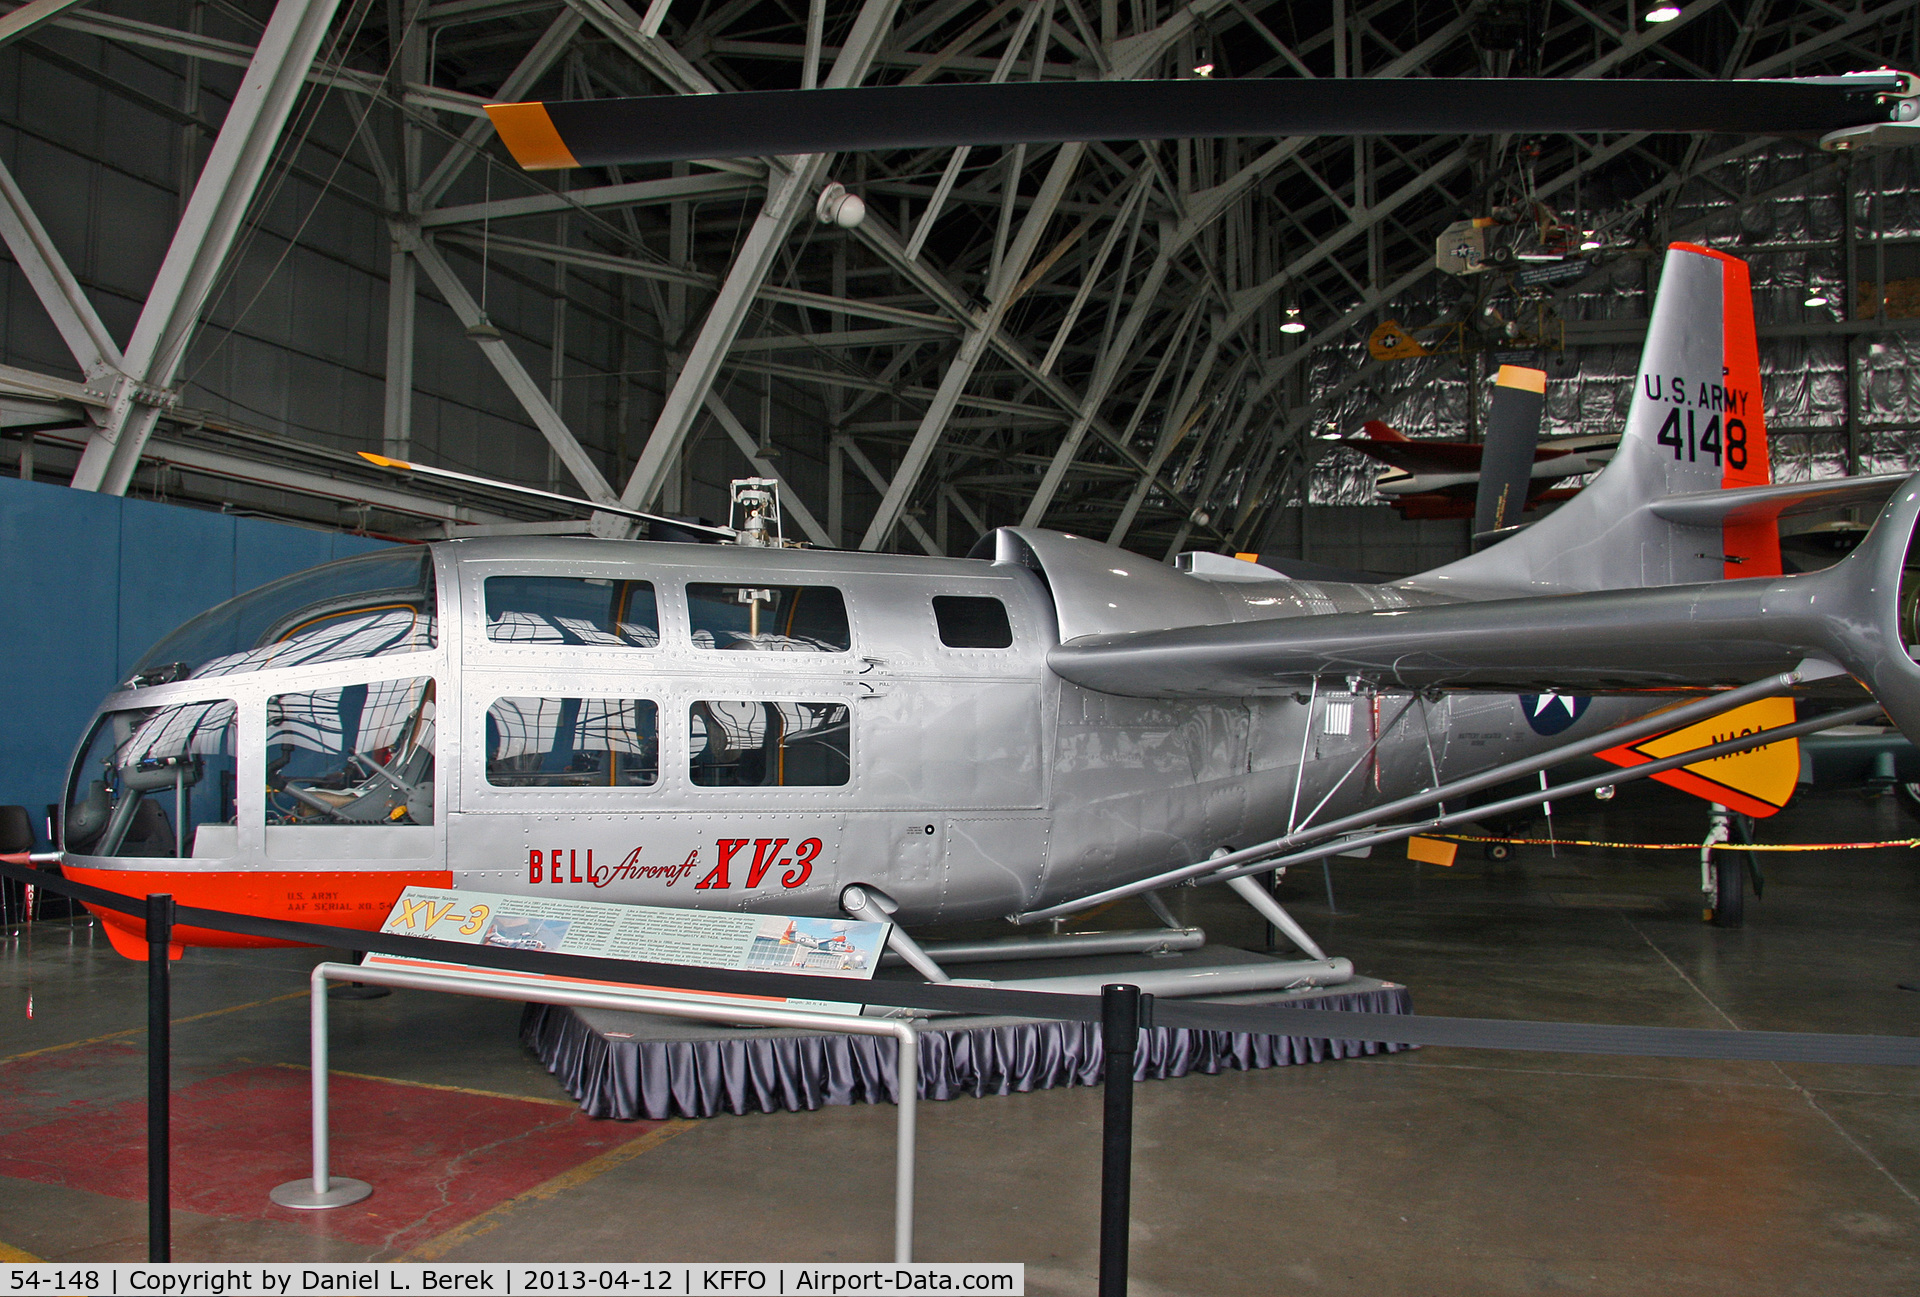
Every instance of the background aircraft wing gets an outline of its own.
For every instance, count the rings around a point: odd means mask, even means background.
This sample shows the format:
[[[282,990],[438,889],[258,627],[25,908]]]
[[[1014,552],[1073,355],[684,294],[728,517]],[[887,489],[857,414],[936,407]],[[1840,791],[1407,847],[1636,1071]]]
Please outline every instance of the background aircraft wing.
[[[1483,449],[1480,444],[1415,440],[1381,441],[1364,438],[1343,438],[1337,444],[1359,452],[1382,463],[1414,473],[1475,473],[1480,469]]]

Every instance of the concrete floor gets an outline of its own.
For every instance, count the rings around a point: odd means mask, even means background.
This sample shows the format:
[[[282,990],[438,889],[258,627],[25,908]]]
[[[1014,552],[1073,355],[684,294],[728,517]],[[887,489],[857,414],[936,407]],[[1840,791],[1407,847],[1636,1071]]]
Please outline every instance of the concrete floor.
[[[1137,1294],[1888,1293],[1920,1292],[1920,1076],[1906,1070],[1430,1050],[1376,1058],[1145,1084],[1137,1092],[1133,1291]],[[304,1169],[305,972],[316,952],[193,952],[176,967],[176,1245],[180,1259],[877,1260],[889,1255],[893,1110],[867,1107],[668,1123],[590,1122],[516,1042],[517,1006],[415,993],[335,1006],[339,1171],[377,1182],[361,1213],[300,1215],[265,1205],[266,1189]],[[1920,860],[1906,849],[1768,856],[1768,890],[1740,932],[1700,925],[1695,860],[1682,854],[1536,850],[1505,866],[1466,848],[1452,870],[1386,856],[1337,864],[1339,914],[1329,913],[1317,870],[1290,881],[1289,903],[1329,950],[1412,987],[1416,1008],[1431,1014],[1920,1035],[1920,995],[1896,987],[1920,979]],[[142,1258],[143,967],[119,960],[87,926],[50,924],[0,949],[0,1257]],[[1036,1295],[1093,1290],[1100,1093],[1077,1088],[922,1107],[919,1258],[1022,1261]],[[1664,840],[1700,836],[1700,803],[1642,785],[1611,802],[1560,806],[1561,835]],[[1920,829],[1893,801],[1836,791],[1807,797],[1762,829],[1765,841],[1904,838]],[[1218,941],[1257,944],[1260,925],[1216,888],[1177,896]],[[1116,927],[1146,922],[1123,907],[1102,917]]]

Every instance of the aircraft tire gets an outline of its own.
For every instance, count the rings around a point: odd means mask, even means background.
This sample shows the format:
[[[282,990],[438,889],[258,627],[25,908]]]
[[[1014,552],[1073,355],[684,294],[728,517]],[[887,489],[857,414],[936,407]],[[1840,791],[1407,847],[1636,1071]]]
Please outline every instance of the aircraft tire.
[[[1920,782],[1901,781],[1895,784],[1896,799],[1907,813],[1920,818]]]
[[[1498,863],[1510,861],[1515,856],[1515,849],[1512,844],[1499,842],[1490,842],[1483,845],[1483,856],[1488,861]]]
[[[1712,925],[1723,928],[1736,929],[1743,927],[1746,884],[1746,861],[1734,852],[1718,852],[1716,862],[1716,888],[1713,900]]]

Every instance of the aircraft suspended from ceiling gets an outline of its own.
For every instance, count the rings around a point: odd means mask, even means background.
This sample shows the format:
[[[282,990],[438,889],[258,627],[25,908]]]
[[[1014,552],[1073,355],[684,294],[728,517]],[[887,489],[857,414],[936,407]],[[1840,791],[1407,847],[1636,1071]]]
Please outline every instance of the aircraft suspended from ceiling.
[[[1610,460],[1620,440],[1618,433],[1582,434],[1539,440],[1548,374],[1530,366],[1502,365],[1497,372],[1482,442],[1407,437],[1380,419],[1363,423],[1364,437],[1335,438],[1332,442],[1390,466],[1375,478],[1375,490],[1405,518],[1415,520],[1473,518],[1475,543],[1483,544],[1522,524],[1522,512],[1573,498],[1578,489],[1560,486],[1566,479],[1596,472]]]
[[[742,488],[731,545],[550,537],[475,538],[367,555],[291,577],[210,610],[158,643],[101,707],[72,766],[59,856],[69,876],[130,895],[169,891],[185,904],[374,929],[407,885],[894,922],[893,949],[932,980],[947,973],[901,926],[996,917],[1031,925],[1139,895],[1168,922],[1161,889],[1223,882],[1293,939],[1307,958],[1267,970],[1283,985],[1346,978],[1259,881],[1277,870],[1672,768],[1724,777],[1709,760],[1880,714],[1920,736],[1916,570],[1906,565],[1920,514],[1920,474],[1773,486],[1746,263],[1705,247],[1669,250],[1621,446],[1592,486],[1542,522],[1453,564],[1385,585],[1292,580],[1249,561],[1194,553],[1172,568],[1093,541],[1037,528],[999,527],[966,560],[786,547],[769,491]],[[508,146],[539,166],[1082,138],[1371,131],[1697,130],[1810,133],[1836,146],[1910,135],[1917,101],[1904,73],[1791,83],[1214,82],[916,87],[496,106]],[[1874,529],[1849,557],[1820,573],[1781,576],[1777,522],[1794,511],[1843,505],[1879,508]],[[1637,746],[1634,767],[1462,809],[1466,801],[1579,756]],[[1712,721],[1702,746],[1655,756],[1651,736]],[[101,914],[117,947],[143,958],[137,923]],[[1795,722],[1792,698],[1832,698],[1841,710]],[[182,944],[248,944],[250,939],[185,927]],[[1761,703],[1777,710],[1757,734],[1729,719]]]

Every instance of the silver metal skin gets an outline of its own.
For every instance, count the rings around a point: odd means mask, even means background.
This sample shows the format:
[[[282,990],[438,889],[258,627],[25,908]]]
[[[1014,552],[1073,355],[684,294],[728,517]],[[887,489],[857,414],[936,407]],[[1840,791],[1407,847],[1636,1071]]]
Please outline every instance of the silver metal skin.
[[[150,685],[110,696],[103,711],[229,698],[238,708],[235,854],[221,858],[69,857],[76,866],[123,870],[329,872],[448,869],[454,887],[604,901],[838,917],[843,890],[858,883],[885,893],[906,925],[1007,916],[1283,833],[1303,749],[1299,809],[1351,815],[1379,798],[1484,767],[1488,758],[1546,749],[1514,698],[1460,696],[1415,709],[1376,749],[1371,738],[1409,699],[1322,692],[1310,707],[1288,698],[1138,700],[1069,684],[1047,666],[1059,624],[1144,625],[1173,613],[1216,621],[1266,610],[1305,619],[1313,608],[1366,605],[1394,593],[1293,583],[1218,586],[1090,541],[1023,530],[1001,536],[1010,553],[1047,553],[1047,578],[1024,563],[565,538],[479,538],[434,544],[440,642],[430,651]],[[434,823],[266,829],[264,817],[266,701],[279,694],[430,675],[437,682]],[[489,705],[516,696],[644,698],[659,704],[660,778],[651,787],[497,788],[486,779],[484,733]],[[689,705],[714,698],[842,702],[851,709],[851,778],[845,787],[706,788],[689,779]],[[661,609],[657,648],[522,646],[487,639],[482,582],[500,574],[651,580]],[[834,585],[846,599],[853,647],[846,653],[716,652],[693,645],[683,593],[688,583]],[[931,596],[995,597],[1005,606],[1014,639],[1009,649],[955,649],[939,643]],[[737,859],[725,886],[700,887],[722,840],[786,840],[782,859],[751,889]],[[530,851],[568,862],[562,881],[530,881]],[[637,847],[642,866],[695,865],[664,877],[618,876]],[[1623,705],[1596,700],[1573,732],[1595,731]],[[818,838],[823,848],[802,878],[791,845]]]
[[[1033,528],[1000,528],[973,559],[552,537],[481,537],[434,544],[439,642],[429,651],[149,685],[107,699],[106,710],[229,698],[238,706],[235,828],[229,856],[164,861],[170,873],[447,871],[452,887],[687,908],[830,916],[867,904],[905,925],[1019,915],[1027,921],[1298,849],[1401,812],[1758,696],[1816,690],[1859,701],[1863,682],[1909,735],[1920,734],[1920,669],[1903,645],[1901,579],[1920,508],[1920,476],[1899,487],[1858,551],[1814,575],[1728,580],[1713,507],[1691,501],[1719,490],[1719,470],[1656,441],[1666,406],[1647,392],[1722,380],[1722,260],[1680,249],[1669,255],[1638,390],[1618,453],[1594,486],[1542,522],[1465,560],[1389,586],[1225,577],[1213,562],[1186,573],[1092,540]],[[264,824],[265,708],[272,694],[431,676],[435,683],[433,822],[271,828]],[[646,786],[502,787],[487,781],[487,710],[500,698],[527,697],[646,700],[658,706],[658,781]],[[704,786],[691,775],[695,708],[718,700],[845,706],[849,778],[838,786]],[[490,575],[651,581],[659,612],[657,645],[564,646],[489,641],[483,585]],[[693,584],[833,587],[844,597],[852,643],[846,651],[719,651],[696,644],[685,591]],[[932,600],[952,596],[998,600],[1012,632],[1008,648],[956,648],[943,644]],[[1514,694],[1571,687],[1601,696],[1549,726]],[[1607,729],[1666,700],[1645,691],[1719,691],[1733,691],[1618,733]],[[154,859],[73,855],[81,867],[152,871]],[[1732,490],[1725,510],[1753,507],[1751,492]]]
[[[278,1205],[303,1209],[323,1209],[358,1202],[374,1192],[366,1182],[331,1175],[329,1163],[327,982],[331,980],[433,991],[483,998],[606,1009],[759,1027],[786,1027],[822,1032],[893,1037],[897,1043],[896,1082],[895,1261],[912,1261],[916,1164],[918,1030],[911,1021],[812,1012],[782,1007],[696,1002],[615,990],[592,990],[541,983],[515,984],[510,981],[416,969],[322,962],[310,974],[312,1177],[282,1184],[269,1193]]]

